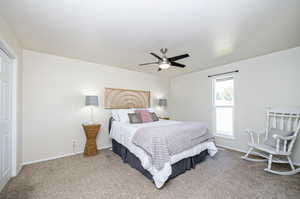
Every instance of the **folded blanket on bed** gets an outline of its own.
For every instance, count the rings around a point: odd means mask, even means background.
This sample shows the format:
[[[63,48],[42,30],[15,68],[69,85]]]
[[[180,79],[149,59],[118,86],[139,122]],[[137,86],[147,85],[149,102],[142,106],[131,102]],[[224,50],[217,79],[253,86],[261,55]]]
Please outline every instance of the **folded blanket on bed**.
[[[133,137],[132,142],[144,150],[150,155],[152,159],[152,163],[155,167],[158,170],[162,169],[166,163],[170,161],[170,157],[187,149],[191,148],[196,145],[213,138],[213,135],[209,131],[207,127],[204,123],[198,122],[182,122],[178,124],[172,124],[164,126],[146,127],[138,129]]]

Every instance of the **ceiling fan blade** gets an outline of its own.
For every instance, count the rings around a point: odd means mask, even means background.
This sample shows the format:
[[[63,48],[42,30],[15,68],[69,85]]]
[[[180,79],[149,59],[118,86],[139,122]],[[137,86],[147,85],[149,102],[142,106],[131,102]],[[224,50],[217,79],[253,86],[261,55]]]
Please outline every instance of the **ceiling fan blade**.
[[[139,66],[150,65],[154,64],[158,64],[160,62],[149,62],[151,63],[147,63],[139,64]]]
[[[161,71],[163,69],[159,68],[158,68],[157,72]]]
[[[150,54],[157,58],[158,59],[162,61],[162,58],[155,54],[156,53],[151,52]]]
[[[185,66],[185,65],[175,62],[170,62],[172,66],[180,67],[184,68]]]
[[[175,56],[167,59],[170,61],[170,62],[185,58],[189,57],[189,54],[185,54],[177,56]]]

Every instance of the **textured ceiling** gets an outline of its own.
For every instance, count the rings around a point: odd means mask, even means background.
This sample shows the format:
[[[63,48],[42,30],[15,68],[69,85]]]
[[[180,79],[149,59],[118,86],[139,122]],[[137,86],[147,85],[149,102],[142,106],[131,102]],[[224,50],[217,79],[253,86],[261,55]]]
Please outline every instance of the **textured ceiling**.
[[[300,0],[254,0],[248,1],[226,0],[212,0],[208,1],[190,0],[181,1],[169,0],[118,0],[47,0],[0,0],[0,14],[8,23],[15,32],[23,47],[27,49],[114,66],[169,76],[174,76],[224,64],[293,47],[300,46]],[[187,65],[185,69],[172,67],[168,70],[157,73],[157,66],[153,65],[141,67],[136,66],[140,63],[157,61],[148,53],[152,51],[159,54],[159,49],[164,47],[169,48],[169,57],[184,53],[188,53],[192,56],[180,62]]]

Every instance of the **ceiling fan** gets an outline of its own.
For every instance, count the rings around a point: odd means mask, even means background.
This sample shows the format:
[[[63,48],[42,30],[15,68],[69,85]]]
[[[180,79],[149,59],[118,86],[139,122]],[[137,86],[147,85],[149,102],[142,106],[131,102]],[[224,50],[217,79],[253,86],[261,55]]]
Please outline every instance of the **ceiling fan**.
[[[158,72],[162,70],[163,69],[167,69],[171,66],[179,67],[183,68],[186,66],[180,63],[174,62],[180,59],[186,58],[189,57],[189,54],[185,54],[172,57],[168,58],[167,58],[166,54],[168,50],[167,48],[163,48],[159,51],[162,53],[162,57],[161,57],[156,54],[152,52],[150,54],[158,59],[158,61],[157,62],[153,62],[140,64],[138,65],[141,66],[154,64],[158,64]]]

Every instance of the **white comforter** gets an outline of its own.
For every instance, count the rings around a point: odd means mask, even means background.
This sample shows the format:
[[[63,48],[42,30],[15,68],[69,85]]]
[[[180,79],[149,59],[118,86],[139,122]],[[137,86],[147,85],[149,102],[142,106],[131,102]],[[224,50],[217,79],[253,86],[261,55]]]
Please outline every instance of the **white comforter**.
[[[161,121],[147,123],[137,124],[133,124],[121,122],[113,122],[110,134],[111,138],[112,138],[127,148],[130,152],[134,154],[139,158],[144,169],[148,170],[152,174],[155,184],[157,188],[161,188],[167,180],[171,174],[172,170],[171,165],[185,158],[194,156],[207,149],[210,156],[215,156],[217,149],[214,143],[210,141],[205,142],[195,146],[192,148],[179,153],[172,156],[170,162],[167,162],[161,170],[158,170],[152,165],[151,158],[145,151],[132,143],[132,139],[137,129],[144,127],[167,125],[181,123],[177,121],[167,120],[159,120]]]

